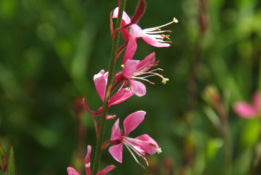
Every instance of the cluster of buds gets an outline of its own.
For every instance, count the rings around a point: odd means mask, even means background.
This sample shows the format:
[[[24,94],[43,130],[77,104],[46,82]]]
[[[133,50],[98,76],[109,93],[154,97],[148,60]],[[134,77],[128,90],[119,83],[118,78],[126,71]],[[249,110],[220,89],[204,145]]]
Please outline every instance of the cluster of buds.
[[[144,12],[145,8],[145,4],[144,0],[140,0],[135,13],[131,19],[124,10],[123,13],[120,28],[113,30],[113,19],[119,17],[119,7],[116,7],[111,14],[110,20],[111,24],[111,34],[113,38],[116,31],[121,32],[126,43],[118,49],[115,59],[117,62],[119,57],[123,52],[122,70],[114,75],[111,84],[109,91],[110,96],[109,96],[107,108],[125,101],[134,95],[141,97],[146,94],[146,87],[142,82],[146,82],[150,84],[155,84],[148,79],[153,76],[156,76],[161,78],[163,85],[169,80],[158,72],[164,70],[159,68],[154,68],[159,64],[155,57],[155,51],[146,56],[143,60],[133,59],[134,56],[137,49],[137,42],[138,38],[142,38],[147,43],[155,47],[169,47],[171,42],[169,37],[170,36],[164,33],[170,33],[170,30],[160,30],[164,27],[173,23],[177,23],[179,21],[175,18],[170,22],[161,26],[144,29],[141,28],[137,23]],[[122,134],[119,124],[121,119],[117,119],[112,127],[111,134],[111,138],[107,141],[105,141],[102,150],[105,150],[107,146],[111,144],[109,148],[109,152],[116,161],[122,163],[123,145],[127,148],[138,164],[144,167],[139,161],[136,155],[145,161],[146,165],[149,166],[146,156],[162,152],[156,141],[146,134],[141,135],[135,138],[127,136],[142,123],[145,117],[146,112],[141,110],[130,114],[123,120],[124,134]],[[107,94],[106,90],[108,82],[108,72],[102,70],[93,76],[93,80],[99,97],[104,103]],[[101,120],[103,105],[96,110],[92,110],[87,104],[85,99],[83,99],[83,103],[86,110],[93,116],[96,130],[96,135],[98,139],[99,137],[100,122],[96,122],[96,119]],[[87,154],[85,160],[86,175],[91,175],[90,166],[91,145],[88,145],[87,150]],[[102,175],[115,168],[115,165],[109,165],[97,174]],[[70,167],[67,170],[69,175],[80,175],[77,171]],[[107,115],[105,119],[112,119],[116,117],[116,115]]]

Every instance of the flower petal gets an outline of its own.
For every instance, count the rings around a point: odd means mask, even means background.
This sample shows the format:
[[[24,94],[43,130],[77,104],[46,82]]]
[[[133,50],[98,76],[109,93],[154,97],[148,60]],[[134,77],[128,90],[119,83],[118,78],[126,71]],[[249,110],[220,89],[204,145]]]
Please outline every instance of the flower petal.
[[[129,88],[123,88],[119,90],[111,97],[108,106],[109,104],[109,108],[110,106],[118,104],[126,100],[132,96],[133,96],[133,93],[131,89]]]
[[[170,45],[171,44],[159,42],[156,40],[152,38],[148,37],[142,37],[144,41],[151,45],[155,47],[169,47]]]
[[[239,102],[235,104],[234,109],[236,113],[240,116],[244,118],[251,118],[255,117],[258,113],[258,111],[252,106],[246,103],[242,102]]]
[[[70,167],[68,167],[67,170],[68,175],[80,175],[79,172],[77,172],[74,168]]]
[[[125,119],[123,123],[124,127],[125,134],[124,135],[126,136],[135,129],[136,129],[139,124],[140,126],[140,123],[144,120],[146,113],[145,111],[139,110],[141,111],[137,111],[128,115]]]
[[[112,128],[111,136],[110,140],[113,141],[117,140],[122,138],[120,129],[119,124],[119,119],[117,119],[114,124]]]
[[[124,20],[125,24],[127,24],[131,23],[131,20],[127,13],[124,11],[123,12],[122,20]],[[116,7],[113,12],[112,18],[118,18],[119,8],[120,7]]]
[[[128,43],[125,53],[123,57],[123,62],[124,64],[127,60],[131,60],[133,57],[136,51],[137,47],[136,39],[134,38],[130,38],[130,41],[129,39]]]
[[[124,66],[122,71],[122,75],[127,78],[128,78],[132,77],[136,69],[136,68],[140,61],[138,60],[126,60],[126,63],[125,61]]]
[[[129,33],[131,37],[136,38],[145,37],[144,33],[143,32],[141,27],[136,24],[134,24],[130,26],[130,28]]]
[[[89,144],[87,147],[87,153],[84,161],[84,165],[86,173],[86,175],[91,175],[91,171],[90,168],[91,164],[90,161],[90,157],[92,149],[92,148]]]
[[[109,119],[107,120],[112,119],[116,117],[116,115],[106,115],[106,119]]]
[[[103,70],[102,70],[97,74],[95,74],[93,78],[96,89],[98,94],[102,101],[104,101],[104,98],[107,84],[108,72],[106,72]]]
[[[146,93],[146,86],[142,83],[138,81],[133,80],[129,80],[130,84],[131,87],[133,92],[136,96],[141,97],[145,95]]]
[[[116,168],[116,166],[112,165],[110,165],[104,168],[104,169],[97,173],[97,175],[105,175],[106,174],[112,170]]]
[[[122,155],[123,147],[123,143],[119,143],[121,144],[114,145],[109,148],[109,151],[113,158],[117,161],[121,163],[122,163]]]
[[[137,137],[134,139],[139,141],[135,143],[133,143],[133,144],[135,148],[135,149],[140,150],[140,152],[144,155],[151,155],[157,152],[161,152],[161,151],[158,145],[154,139],[152,139],[149,135],[145,134],[142,135]]]
[[[139,70],[141,70],[145,72],[151,68],[153,65],[154,67],[155,61],[155,52],[153,52],[147,56],[141,61],[140,62],[137,67],[137,70],[141,71]]]

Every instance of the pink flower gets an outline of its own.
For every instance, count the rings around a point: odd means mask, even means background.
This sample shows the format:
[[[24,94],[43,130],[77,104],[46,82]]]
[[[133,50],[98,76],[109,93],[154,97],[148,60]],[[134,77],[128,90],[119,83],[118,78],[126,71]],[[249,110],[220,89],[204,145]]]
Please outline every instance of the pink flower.
[[[252,99],[252,104],[244,103],[246,102],[238,102],[234,105],[234,109],[236,113],[240,116],[244,118],[252,118],[257,116],[260,115],[261,101],[261,97],[259,93],[257,92],[255,92]]]
[[[128,42],[131,37],[136,38],[141,38],[146,42],[151,45],[157,47],[169,47],[171,42],[172,41],[167,41],[163,39],[165,39],[170,40],[169,35],[165,35],[162,33],[169,33],[172,31],[168,30],[161,30],[161,28],[162,28],[169,25],[173,23],[178,23],[178,20],[175,18],[170,22],[160,26],[144,29],[143,29],[139,26],[136,24],[134,24],[133,25],[130,18],[126,12],[124,10],[122,20],[122,26],[129,25],[127,24],[132,24],[129,28],[130,28],[129,33],[128,30],[126,28],[122,29],[122,31],[125,41],[127,41]],[[112,18],[118,18],[119,9],[117,6],[113,12]]]
[[[123,123],[124,127],[124,135],[121,135],[121,131],[119,125],[119,119],[117,119],[112,128],[111,138],[110,140],[116,145],[112,145],[109,149],[110,154],[112,155],[115,160],[121,163],[122,163],[123,145],[125,145],[132,155],[137,163],[143,167],[138,160],[134,154],[135,153],[145,161],[148,167],[148,162],[146,158],[143,156],[147,155],[151,155],[155,153],[160,153],[161,151],[157,144],[149,135],[145,134],[142,135],[135,138],[131,138],[127,136],[144,120],[144,119],[146,112],[144,111],[137,111],[127,116]]]
[[[90,157],[92,148],[89,144],[87,147],[87,153],[84,161],[84,165],[86,173],[86,175],[91,175],[90,165],[91,165],[90,161]],[[110,171],[116,168],[114,165],[110,165],[106,167],[101,171],[96,174],[97,175],[104,175],[108,173]],[[81,174],[74,169],[75,168],[70,167],[67,168],[68,175],[79,175]]]
[[[97,92],[101,100],[104,101],[107,83],[108,76],[108,72],[106,72],[103,70],[102,70],[97,74],[95,74],[93,78],[96,89]],[[115,94],[111,96],[108,102],[108,108],[109,108],[113,105],[119,104],[120,103],[126,100],[132,96],[133,94],[132,89],[128,87],[126,88],[120,88]],[[83,99],[83,103],[85,108],[91,115],[96,116],[100,116],[102,112],[102,107],[99,108],[98,112],[95,112],[91,110],[88,106],[85,101],[85,99]],[[107,119],[111,119],[115,117],[115,115],[107,115],[106,117]]]
[[[106,72],[103,70],[102,70],[97,74],[95,74],[93,78],[97,92],[102,101],[104,101],[105,94],[106,90],[108,76],[108,72]],[[132,96],[133,94],[130,89],[131,88],[121,88],[109,99],[108,106],[108,107],[118,104],[126,100]]]
[[[165,84],[169,79],[164,77],[154,71],[161,70],[163,69],[156,69],[150,70],[151,68],[156,66],[159,62],[155,60],[155,54],[154,52],[150,54],[141,61],[139,60],[132,60],[132,56],[133,57],[137,47],[136,46],[136,42],[133,41],[136,40],[132,38],[128,43],[126,51],[123,60],[124,64],[123,65],[123,69],[121,73],[117,74],[116,79],[117,80],[121,79],[121,77],[122,77],[130,83],[131,90],[132,90],[134,94],[140,97],[145,95],[146,93],[146,88],[144,84],[135,80],[141,80],[146,81],[152,84],[155,84],[147,79],[147,78],[153,76],[157,76],[161,78],[162,78],[162,83]]]

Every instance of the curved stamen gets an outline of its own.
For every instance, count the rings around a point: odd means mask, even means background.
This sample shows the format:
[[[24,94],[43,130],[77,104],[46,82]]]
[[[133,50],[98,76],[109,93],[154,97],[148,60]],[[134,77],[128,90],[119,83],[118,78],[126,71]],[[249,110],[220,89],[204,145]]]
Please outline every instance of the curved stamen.
[[[144,32],[148,31],[161,30],[159,29],[174,23],[178,23],[178,20],[174,17],[172,21],[162,25],[154,27],[144,29],[143,31],[146,31]]]
[[[129,144],[134,145],[132,144],[134,143],[139,145],[143,147],[144,148],[152,150],[158,153],[162,152],[161,149],[160,147],[159,149],[159,147],[155,145],[150,143],[150,142],[147,141],[147,142],[143,140],[140,140],[132,138],[127,137],[127,139],[125,139],[128,143]],[[135,146],[134,149],[136,149]],[[131,143],[132,141],[133,143]]]

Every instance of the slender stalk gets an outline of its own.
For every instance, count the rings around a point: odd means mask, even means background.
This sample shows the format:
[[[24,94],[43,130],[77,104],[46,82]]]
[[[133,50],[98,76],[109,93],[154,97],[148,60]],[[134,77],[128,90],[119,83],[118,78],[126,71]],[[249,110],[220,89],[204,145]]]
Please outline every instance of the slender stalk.
[[[95,175],[96,175],[99,167],[102,151],[102,145],[104,132],[106,117],[108,110],[108,101],[109,99],[113,81],[114,70],[115,68],[116,57],[118,45],[120,35],[120,31],[116,31],[114,36],[112,46],[110,61],[108,78],[107,82],[107,86],[104,100],[102,113],[100,121],[99,133],[97,141],[95,158],[94,160],[94,164],[92,174]],[[128,0],[121,0],[120,6],[119,13],[116,25],[116,29],[120,27],[121,23],[122,15],[125,8],[126,2]]]

